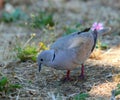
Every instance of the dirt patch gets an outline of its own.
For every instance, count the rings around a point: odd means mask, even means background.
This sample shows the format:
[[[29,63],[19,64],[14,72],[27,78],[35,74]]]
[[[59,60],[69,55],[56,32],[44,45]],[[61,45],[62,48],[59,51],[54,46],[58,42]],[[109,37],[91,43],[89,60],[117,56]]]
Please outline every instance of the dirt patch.
[[[38,71],[38,66],[35,64],[31,62],[23,62],[25,63],[15,62],[9,63],[3,70],[4,74],[8,75],[8,76],[11,80],[19,83],[23,85],[23,88],[19,90],[20,92],[19,96],[20,96],[21,99],[28,99],[26,98],[37,99],[51,99],[50,94],[58,95],[58,93],[61,97],[62,98],[70,98],[74,95],[83,92],[89,92],[89,93],[92,97],[97,98],[101,97],[108,98],[111,96],[111,90],[115,89],[117,84],[120,82],[118,81],[113,81],[113,76],[119,73],[120,68],[118,66],[117,68],[111,65],[107,65],[104,61],[106,60],[102,59],[98,60],[89,59],[86,63],[85,69],[86,77],[85,75],[85,80],[78,80],[78,76],[80,75],[80,68],[74,69],[76,70],[71,71],[71,78],[75,79],[74,80],[70,82],[65,82],[64,84],[61,80],[65,75],[66,71],[62,71],[53,69],[47,67],[43,67],[40,73]],[[108,52],[106,56],[109,54]]]

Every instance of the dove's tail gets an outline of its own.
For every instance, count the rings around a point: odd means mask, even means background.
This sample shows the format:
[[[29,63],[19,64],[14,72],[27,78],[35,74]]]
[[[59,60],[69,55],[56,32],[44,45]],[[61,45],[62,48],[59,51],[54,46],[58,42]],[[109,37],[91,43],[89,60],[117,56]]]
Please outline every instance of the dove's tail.
[[[109,27],[105,27],[102,29],[97,31],[97,33],[98,37],[106,34],[111,31],[111,28]]]
[[[112,29],[109,27],[105,27],[107,28],[104,28],[100,30],[95,30],[91,33],[93,33],[94,40],[94,44],[92,48],[91,53],[94,49],[97,41],[97,38],[100,38],[98,37],[106,34]]]

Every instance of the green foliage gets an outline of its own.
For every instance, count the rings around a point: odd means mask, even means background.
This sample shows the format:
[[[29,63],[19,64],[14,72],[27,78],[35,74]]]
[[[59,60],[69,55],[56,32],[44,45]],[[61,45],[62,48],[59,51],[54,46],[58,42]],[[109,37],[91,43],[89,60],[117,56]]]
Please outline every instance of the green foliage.
[[[15,89],[19,89],[23,87],[19,84],[12,84],[6,76],[3,76],[0,80],[0,92],[8,93],[14,91]]]
[[[54,26],[55,22],[54,24],[53,18],[53,14],[46,12],[42,12],[42,11],[38,13],[39,14],[35,16],[33,15],[30,23],[31,27],[36,28],[42,28],[46,26],[47,25],[52,26],[50,27]]]
[[[115,96],[119,95],[120,93],[120,83],[119,85],[118,83],[117,88],[115,91]]]
[[[77,95],[74,97],[74,100],[86,100],[86,99],[89,95],[86,93],[81,93]]]
[[[24,48],[20,47],[17,47],[15,48],[17,52],[17,56],[21,61],[25,61],[29,60],[36,61],[36,57],[38,52],[36,47],[28,45]]]
[[[28,17],[23,11],[18,8],[16,9],[15,10],[15,11],[11,13],[5,12],[2,13],[2,18],[0,20],[1,21],[8,23],[10,22],[14,22],[21,19],[23,20],[27,20],[28,18]]]
[[[45,50],[47,50],[48,49],[44,43],[43,42],[39,42],[39,46],[38,47],[34,45],[31,45],[30,41],[37,35],[34,33],[32,34],[31,35],[31,36],[26,42],[24,45],[18,44],[17,43],[14,49],[17,54],[17,56],[20,60],[21,61],[26,62],[24,61],[30,60],[35,62],[37,57],[37,55],[40,51]]]
[[[117,85],[118,89],[120,89],[120,84]]]
[[[64,29],[65,32],[64,35],[67,35],[77,31],[83,30],[85,27],[84,27],[79,23],[74,26],[72,24],[72,28],[71,26],[70,28],[71,24],[70,26],[65,26]]]
[[[2,77],[0,80],[0,91],[2,91],[4,87],[8,82],[8,81],[7,77]]]
[[[96,43],[96,48],[103,50],[108,49],[108,45],[104,43],[103,43],[98,40],[97,45]]]
[[[66,27],[65,30],[65,35],[67,35],[74,32],[78,31],[78,30],[74,28]]]

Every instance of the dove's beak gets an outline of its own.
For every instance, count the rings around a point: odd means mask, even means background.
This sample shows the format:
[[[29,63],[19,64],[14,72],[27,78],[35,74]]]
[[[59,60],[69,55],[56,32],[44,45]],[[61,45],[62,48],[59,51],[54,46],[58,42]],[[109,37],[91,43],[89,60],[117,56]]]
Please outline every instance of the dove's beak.
[[[41,69],[41,65],[42,65],[40,62],[39,67],[39,73]]]

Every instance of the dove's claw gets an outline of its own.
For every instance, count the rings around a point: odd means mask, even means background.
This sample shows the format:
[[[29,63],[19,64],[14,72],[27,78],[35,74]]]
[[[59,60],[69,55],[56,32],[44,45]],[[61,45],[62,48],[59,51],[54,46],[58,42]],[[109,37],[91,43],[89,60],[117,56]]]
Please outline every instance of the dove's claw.
[[[84,80],[85,78],[85,76],[81,74],[82,75],[78,76],[78,80]]]
[[[62,80],[65,81],[71,81],[72,79],[68,77],[66,77]]]
[[[63,82],[73,81],[74,80],[69,77],[65,77],[62,79],[62,83]]]

